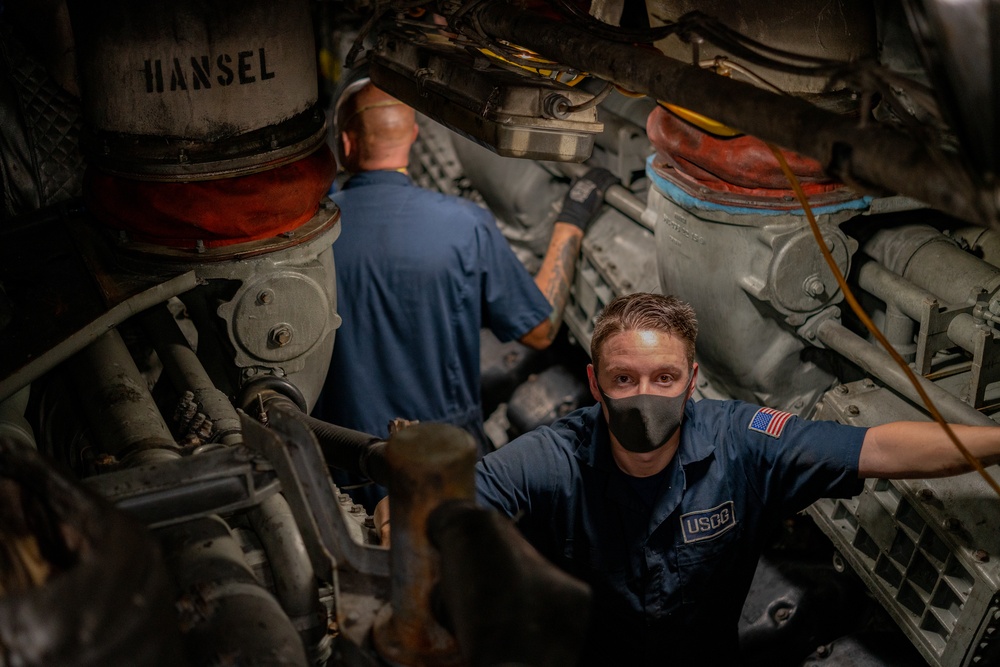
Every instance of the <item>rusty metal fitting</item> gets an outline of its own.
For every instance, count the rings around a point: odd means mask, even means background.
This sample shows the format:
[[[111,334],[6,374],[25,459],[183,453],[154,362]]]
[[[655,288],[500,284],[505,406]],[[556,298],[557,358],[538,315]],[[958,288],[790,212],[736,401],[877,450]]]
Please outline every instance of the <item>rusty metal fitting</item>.
[[[391,604],[379,611],[374,628],[375,648],[381,657],[394,664],[403,665],[445,666],[462,664],[463,660],[454,637],[435,620],[431,604],[431,593],[438,581],[440,557],[429,541],[426,528],[428,517],[445,499],[472,499],[474,495],[474,470],[477,448],[471,436],[457,427],[442,424],[424,423],[401,429],[389,439],[386,454],[390,468],[389,487],[391,501],[392,533],[390,556],[392,567]]]

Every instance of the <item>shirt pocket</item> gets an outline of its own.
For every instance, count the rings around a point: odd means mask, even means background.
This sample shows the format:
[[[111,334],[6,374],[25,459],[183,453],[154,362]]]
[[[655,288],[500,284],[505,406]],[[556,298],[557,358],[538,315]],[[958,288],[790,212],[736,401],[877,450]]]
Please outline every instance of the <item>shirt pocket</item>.
[[[737,523],[729,529],[717,536],[678,545],[676,550],[678,573],[684,603],[693,603],[706,598],[724,581],[729,581],[723,574],[733,570],[737,564],[740,552],[739,544],[743,531],[742,523]]]

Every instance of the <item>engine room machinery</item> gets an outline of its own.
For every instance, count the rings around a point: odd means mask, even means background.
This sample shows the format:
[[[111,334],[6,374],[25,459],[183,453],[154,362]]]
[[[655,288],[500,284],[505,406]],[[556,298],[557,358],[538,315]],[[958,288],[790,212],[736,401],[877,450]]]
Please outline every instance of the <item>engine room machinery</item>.
[[[700,318],[698,397],[743,399],[808,417],[869,426],[904,418],[995,425],[1000,411],[1000,266],[995,2],[919,0],[764,2],[563,0],[440,2],[231,1],[160,3],[14,0],[0,13],[3,213],[0,232],[0,496],[0,665],[573,665],[589,591],[540,559],[510,524],[472,505],[472,445],[461,431],[435,424],[402,425],[387,442],[311,418],[340,323],[335,286],[339,212],[325,195],[334,177],[328,124],[333,86],[347,68],[365,65],[376,83],[421,112],[410,172],[421,185],[472,199],[491,210],[521,261],[535,271],[568,183],[591,166],[607,167],[620,179],[584,240],[561,341],[542,354],[483,335],[483,401],[494,446],[591,401],[581,376],[595,316],[614,296],[637,291],[673,293],[693,305]],[[853,500],[822,500],[789,522],[762,560],[739,629],[748,665],[958,667],[1000,664],[1000,498],[992,469],[945,480],[869,481]],[[372,518],[329,481],[327,465],[349,468],[394,489],[392,550],[376,546]]]

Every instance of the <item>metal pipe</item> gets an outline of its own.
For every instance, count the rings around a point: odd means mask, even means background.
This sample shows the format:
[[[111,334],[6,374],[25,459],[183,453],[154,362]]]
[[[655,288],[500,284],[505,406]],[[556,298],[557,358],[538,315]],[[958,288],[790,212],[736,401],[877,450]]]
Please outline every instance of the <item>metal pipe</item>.
[[[391,467],[389,489],[392,500],[392,536],[390,550],[392,569],[391,606],[383,608],[376,619],[374,630],[375,646],[378,653],[390,663],[405,665],[436,665],[453,664],[461,661],[456,641],[435,619],[431,604],[431,594],[440,576],[440,557],[429,541],[427,526],[429,515],[444,501],[450,499],[472,499],[474,495],[474,466],[478,447],[469,434],[454,426],[430,423],[415,425],[401,430],[389,439],[387,455]]]
[[[690,109],[745,132],[818,160],[831,175],[850,185],[876,184],[919,200],[958,217],[985,226],[997,223],[997,207],[979,195],[958,158],[931,151],[925,144],[884,126],[858,124],[857,120],[817,108],[804,100],[777,94],[635,46],[606,40],[563,21],[557,21],[501,3],[483,3],[475,14],[478,26],[488,35],[524,46],[543,56],[616,83],[628,89]]]
[[[858,282],[861,287],[877,297],[885,303],[896,307],[904,314],[916,322],[921,321],[926,302],[938,300],[934,295],[916,286],[901,276],[889,270],[876,261],[862,257],[858,270]]]
[[[172,383],[179,392],[191,391],[198,406],[213,425],[213,437],[227,445],[236,445],[242,442],[239,417],[227,396],[215,386],[195,352],[191,348],[165,303],[149,309],[140,315],[140,320],[146,333],[151,339],[159,357]]]
[[[912,319],[904,314],[894,305],[890,304],[886,307],[882,329],[884,336],[905,361],[911,362],[915,359],[917,347],[915,340],[916,324]]]
[[[1000,286],[1000,269],[985,262],[958,247],[952,240],[931,227],[923,225],[908,225],[880,230],[864,245],[864,252],[880,263],[918,287],[930,291],[946,305],[967,303],[974,289],[981,288],[991,292]]]
[[[168,568],[175,578],[182,595],[177,604],[182,625],[189,625],[185,638],[189,654],[197,665],[219,664],[223,661],[253,667],[280,665],[306,667],[307,661],[301,639],[289,619],[273,596],[259,585],[245,559],[241,547],[224,521],[216,515],[155,531],[161,541]]]
[[[176,449],[176,442],[148,390],[147,385],[117,330],[113,328],[101,336],[72,360],[73,378],[84,406],[87,420],[95,434],[97,443],[101,450],[118,458],[136,455],[143,450],[158,448]]]
[[[655,233],[655,224],[644,219],[642,214],[646,209],[645,203],[640,200],[626,187],[619,185],[612,185],[606,190],[605,201],[623,214],[650,231]],[[589,169],[588,165],[573,163],[556,163],[552,165],[566,176],[572,178],[577,178],[586,173]]]
[[[272,577],[275,595],[283,609],[297,629],[313,664],[324,664],[325,660],[316,660],[329,651],[326,629],[326,614],[319,597],[319,587],[305,544],[286,499],[279,493],[267,498],[247,514],[248,521],[261,542]]]
[[[817,337],[828,347],[846,358],[922,408],[924,404],[904,372],[889,355],[858,336],[845,327],[832,320],[827,320],[817,327]],[[930,381],[918,376],[918,381],[944,418],[950,422],[963,424],[996,426],[996,422]]]
[[[390,475],[386,454],[387,443],[374,435],[335,425],[303,413],[302,407],[289,397],[275,389],[267,388],[244,394],[244,411],[260,419],[260,408],[266,413],[273,408],[297,413],[302,422],[306,424],[315,436],[326,463],[335,467],[369,479],[383,486],[388,486]]]
[[[1000,266],[1000,234],[993,230],[975,226],[957,228],[951,232],[953,237],[965,243],[970,248],[972,253],[986,262],[994,266]]]
[[[977,347],[977,343],[983,334],[984,330],[991,333],[994,331],[991,327],[975,320],[970,314],[959,314],[949,324],[947,332],[950,340],[965,350],[971,353],[975,353]]]

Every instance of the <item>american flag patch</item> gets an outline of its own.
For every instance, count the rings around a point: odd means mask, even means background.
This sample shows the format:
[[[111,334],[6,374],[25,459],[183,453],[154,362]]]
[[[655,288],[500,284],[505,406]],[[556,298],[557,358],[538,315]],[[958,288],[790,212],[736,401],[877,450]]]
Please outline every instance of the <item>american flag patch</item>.
[[[778,411],[770,408],[761,408],[756,412],[749,425],[749,430],[759,432],[775,438],[780,437],[786,424],[792,416],[790,413]]]

